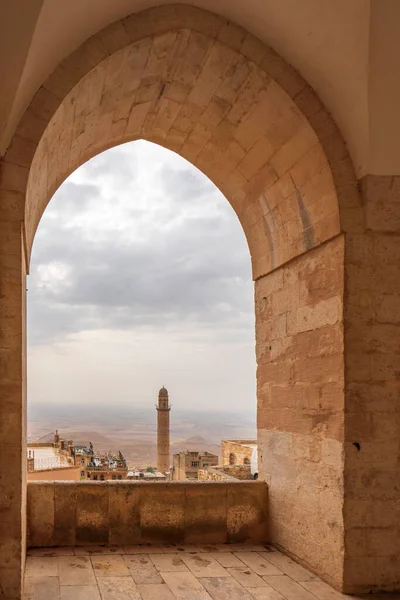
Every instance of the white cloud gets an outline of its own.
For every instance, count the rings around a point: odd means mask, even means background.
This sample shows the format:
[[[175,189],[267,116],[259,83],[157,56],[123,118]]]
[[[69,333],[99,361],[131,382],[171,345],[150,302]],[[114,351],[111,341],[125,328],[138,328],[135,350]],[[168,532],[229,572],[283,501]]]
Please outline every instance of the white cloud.
[[[205,176],[179,156],[147,142],[136,142],[112,149],[96,157],[80,168],[60,187],[42,218],[34,243],[28,296],[29,396],[32,402],[131,402],[133,394],[138,403],[146,402],[157,387],[168,383],[176,403],[186,404],[188,393],[192,402],[202,402],[206,410],[246,404],[255,411],[255,374],[253,292],[248,248],[238,220],[228,202]]]

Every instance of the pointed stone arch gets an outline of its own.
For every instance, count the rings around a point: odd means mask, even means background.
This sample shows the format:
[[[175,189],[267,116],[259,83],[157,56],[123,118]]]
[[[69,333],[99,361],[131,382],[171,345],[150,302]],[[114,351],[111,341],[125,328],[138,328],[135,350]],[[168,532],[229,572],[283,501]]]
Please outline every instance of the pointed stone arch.
[[[71,172],[97,153],[121,143],[141,138],[161,144],[186,158],[204,172],[224,193],[242,224],[251,255],[255,287],[258,426],[260,453],[259,475],[270,483],[271,539],[337,587],[343,587],[344,544],[343,505],[344,387],[343,329],[344,263],[344,234],[362,231],[363,216],[354,170],[339,130],[312,89],[281,56],[237,25],[211,13],[183,5],[167,5],[129,16],[97,33],[62,62],[40,88],[24,114],[0,167],[1,236],[0,249],[10,273],[3,286],[4,380],[9,387],[1,392],[20,420],[18,443],[24,450],[25,326],[25,274],[37,225],[53,193]],[[10,511],[19,511],[19,552],[23,555],[24,476],[14,483],[16,501]],[[20,477],[20,457],[12,455],[8,459]],[[310,485],[318,488],[318,493],[310,492]]]

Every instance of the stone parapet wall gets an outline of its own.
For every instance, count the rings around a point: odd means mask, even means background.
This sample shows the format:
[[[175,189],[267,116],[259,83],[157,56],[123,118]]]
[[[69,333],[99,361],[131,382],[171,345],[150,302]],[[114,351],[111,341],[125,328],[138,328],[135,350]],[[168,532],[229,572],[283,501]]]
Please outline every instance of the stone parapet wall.
[[[214,468],[210,467],[206,469],[199,470],[198,475],[198,479],[201,481],[244,481],[252,479],[250,470],[250,466],[244,465],[235,465],[231,466],[219,466]]]
[[[175,482],[171,483],[118,481],[106,482],[36,482],[28,483],[28,547],[78,546],[94,544],[114,545],[192,543],[223,543],[253,541],[268,542],[268,490],[265,482]]]

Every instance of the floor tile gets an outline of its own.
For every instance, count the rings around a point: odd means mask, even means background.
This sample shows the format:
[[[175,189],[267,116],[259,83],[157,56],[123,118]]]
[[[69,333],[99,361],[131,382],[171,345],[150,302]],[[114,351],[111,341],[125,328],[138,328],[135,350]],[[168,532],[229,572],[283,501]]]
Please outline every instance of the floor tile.
[[[83,556],[75,556],[71,557],[65,556],[58,556],[60,584],[63,585],[69,585],[85,586],[96,585],[96,581],[92,567],[92,565],[89,557]]]
[[[76,547],[74,550],[75,555],[80,556],[90,556],[100,554],[112,555],[113,554],[124,554],[124,549],[114,546],[83,546],[81,547]]]
[[[41,577],[29,578],[25,578],[24,600],[60,600],[60,591],[59,578],[55,576],[46,577],[45,575]]]
[[[204,587],[213,599],[214,600],[254,600],[253,596],[237,581],[233,577],[229,576],[227,577],[222,577],[200,578],[199,580]]]
[[[122,556],[102,555],[104,556],[92,556],[91,560],[95,575],[97,578],[106,577],[129,577],[130,575],[128,567],[124,561]]]
[[[131,577],[105,577],[98,580],[98,584],[102,600],[141,600],[141,596],[134,582]]]
[[[180,555],[170,553],[172,554],[150,554],[148,555],[150,559],[158,571],[168,572],[171,571],[179,572],[182,571],[188,571],[188,569],[182,560]]]
[[[266,582],[288,600],[315,600],[315,596],[304,588],[298,583],[286,575],[280,576],[265,576],[264,579]]]
[[[277,591],[270,586],[268,585],[264,587],[251,588],[251,593],[256,600],[285,600],[285,598]]]
[[[167,585],[165,583],[161,584],[139,584],[138,589],[141,596],[142,600],[175,600],[175,598]]]
[[[234,555],[248,566],[256,573],[261,576],[266,575],[282,575],[283,573],[275,566],[266,559],[269,553],[245,552],[238,552]]]
[[[257,587],[261,587],[265,585],[265,581],[258,575],[248,567],[244,567],[242,568],[231,568],[227,569],[230,575],[234,577],[240,584],[247,588]]]
[[[244,567],[245,565],[241,560],[232,553],[224,553],[220,552],[211,555],[225,568],[234,567]]]
[[[164,546],[163,549],[164,553],[178,553],[182,552],[195,553],[199,553],[199,548],[195,546],[189,545],[182,545],[176,544],[178,545],[174,545]]]
[[[126,555],[123,557],[132,578],[136,584],[148,584],[152,583],[157,584],[163,581],[159,573],[153,564],[148,555]]]
[[[288,557],[284,555],[279,552],[272,552],[266,554],[265,558],[279,569],[283,573],[287,575],[295,581],[301,582],[304,581],[308,581],[316,578],[316,576],[305,568],[298,564]]]
[[[182,553],[181,558],[185,564],[196,577],[222,577],[230,575],[211,555],[205,555],[204,553],[194,554]]]
[[[320,600],[339,600],[349,598],[349,596],[342,594],[334,589],[324,582],[320,580],[315,580],[313,581],[308,581],[300,583],[303,587],[313,594]],[[375,595],[372,597],[375,599]],[[400,600],[400,595],[398,599]]]
[[[147,554],[150,552],[153,554],[157,553],[164,554],[164,547],[160,546],[140,545],[134,545],[132,546],[123,546],[124,553],[128,555],[141,554]]]
[[[74,548],[70,547],[57,547],[55,548],[34,548],[28,549],[27,554],[28,556],[43,557],[68,556],[74,555]]]
[[[101,600],[99,590],[97,586],[74,586],[61,586],[60,589],[61,596],[61,600]]]
[[[177,600],[211,600],[211,596],[207,592],[198,580],[192,573],[188,572],[184,573],[185,572],[166,572],[168,573],[161,573],[164,580]]]
[[[28,556],[26,562],[26,576],[34,578],[41,577],[57,577],[59,573],[58,566],[58,557],[34,557]]]

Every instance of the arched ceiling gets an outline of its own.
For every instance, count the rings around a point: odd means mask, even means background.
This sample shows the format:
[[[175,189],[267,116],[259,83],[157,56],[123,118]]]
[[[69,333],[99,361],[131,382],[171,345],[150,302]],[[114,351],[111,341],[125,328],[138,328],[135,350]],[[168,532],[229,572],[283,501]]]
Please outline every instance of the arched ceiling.
[[[397,63],[400,59],[399,45],[396,30],[400,15],[400,3],[395,0],[287,0],[191,0],[184,2],[215,12],[238,23],[270,45],[299,70],[319,95],[333,115],[347,142],[358,176],[368,173],[391,174],[400,170],[400,159],[395,152],[400,126],[396,108],[400,97],[400,86],[392,73],[398,73]],[[42,8],[35,26],[32,22],[30,36],[27,27],[16,27],[16,11],[10,6],[2,20],[6,28],[8,24],[15,34],[13,40],[8,40],[7,50],[13,61],[17,56],[20,64],[26,58],[25,65],[7,107],[8,123],[2,134],[1,150],[4,151],[20,117],[36,90],[62,59],[75,49],[86,39],[111,22],[153,5],[172,3],[168,0],[72,0],[63,3],[56,0],[42,0]],[[28,55],[20,50],[32,39]],[[16,5],[31,4],[31,0],[18,0]],[[0,77],[7,75],[0,65]],[[0,105],[4,119],[5,107]],[[373,141],[373,151],[369,150]]]

